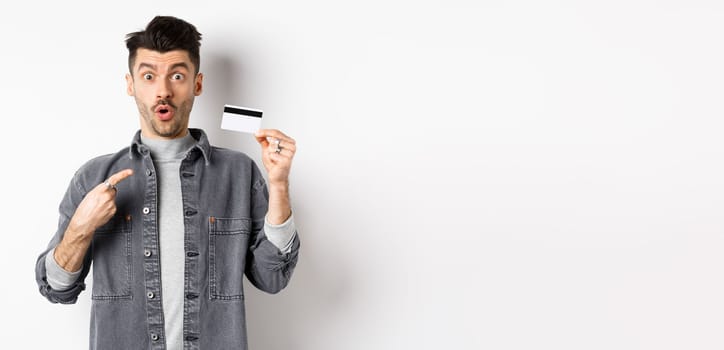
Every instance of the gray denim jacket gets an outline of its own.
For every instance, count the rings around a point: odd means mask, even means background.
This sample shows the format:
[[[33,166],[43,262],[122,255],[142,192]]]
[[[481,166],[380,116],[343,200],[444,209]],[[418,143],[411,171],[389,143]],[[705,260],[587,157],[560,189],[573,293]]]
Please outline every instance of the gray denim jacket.
[[[93,265],[92,302],[90,323],[90,349],[165,349],[162,305],[157,208],[158,182],[148,148],[141,144],[139,130],[130,146],[117,153],[96,158],[83,165],[74,176],[59,207],[60,215],[58,230],[36,263],[36,278],[41,294],[54,303],[75,303],[79,294],[85,289],[85,279]],[[297,262],[299,247],[298,234],[294,239],[290,253],[283,253],[265,237],[264,224],[268,201],[266,184],[256,164],[243,153],[211,146],[204,131],[196,129],[188,129],[198,142],[181,163],[180,174],[183,203],[185,234],[184,349],[247,349],[243,282],[244,274],[255,287],[270,293],[277,293],[287,285]],[[75,284],[67,290],[55,290],[48,284],[44,262],[46,254],[59,243],[75,210],[87,192],[114,173],[127,168],[134,169],[134,175],[118,184],[116,215],[95,232],[92,243],[86,255],[81,275]]]

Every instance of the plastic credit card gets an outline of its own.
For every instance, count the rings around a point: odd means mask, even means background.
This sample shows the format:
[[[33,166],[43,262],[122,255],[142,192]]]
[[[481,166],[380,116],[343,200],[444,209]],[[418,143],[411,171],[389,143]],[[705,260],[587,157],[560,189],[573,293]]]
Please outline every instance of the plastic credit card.
[[[261,128],[262,110],[243,107],[226,104],[224,107],[224,112],[222,117],[221,128],[223,129],[249,133],[254,133]]]

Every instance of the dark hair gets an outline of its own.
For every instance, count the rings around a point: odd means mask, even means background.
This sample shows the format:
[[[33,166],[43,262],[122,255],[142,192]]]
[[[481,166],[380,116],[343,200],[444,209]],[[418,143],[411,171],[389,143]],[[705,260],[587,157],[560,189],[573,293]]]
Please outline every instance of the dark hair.
[[[194,67],[197,74],[199,70],[200,58],[199,51],[201,35],[196,29],[195,26],[181,19],[170,16],[157,16],[151,20],[143,31],[134,32],[126,35],[126,45],[129,51],[128,63],[129,67],[129,71],[133,74],[133,68],[135,61],[137,50],[141,48],[147,49],[163,53],[174,50],[186,50]]]

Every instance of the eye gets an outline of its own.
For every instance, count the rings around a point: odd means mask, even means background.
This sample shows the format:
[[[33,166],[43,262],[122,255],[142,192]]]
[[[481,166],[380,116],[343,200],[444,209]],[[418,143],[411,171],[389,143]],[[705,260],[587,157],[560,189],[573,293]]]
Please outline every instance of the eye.
[[[184,78],[184,75],[180,73],[176,73],[172,75],[172,79],[175,80],[180,80]]]
[[[146,80],[151,80],[153,77],[153,75],[149,73],[147,73],[143,75],[143,79]]]

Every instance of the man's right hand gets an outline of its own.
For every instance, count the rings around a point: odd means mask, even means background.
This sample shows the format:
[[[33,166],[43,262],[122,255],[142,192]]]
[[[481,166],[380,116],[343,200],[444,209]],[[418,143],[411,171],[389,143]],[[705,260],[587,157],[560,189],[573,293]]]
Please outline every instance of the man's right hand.
[[[59,266],[67,271],[72,272],[79,270],[82,266],[84,256],[96,229],[109,221],[117,211],[115,200],[117,192],[115,186],[122,181],[133,174],[133,169],[125,169],[110,176],[107,181],[98,185],[90,191],[86,195],[76,209],[62,240],[55,249],[54,257]]]

